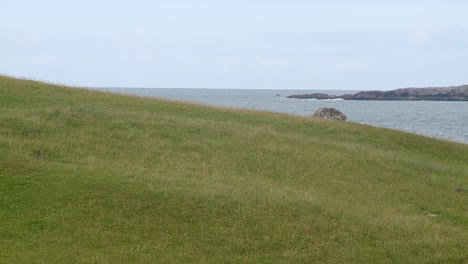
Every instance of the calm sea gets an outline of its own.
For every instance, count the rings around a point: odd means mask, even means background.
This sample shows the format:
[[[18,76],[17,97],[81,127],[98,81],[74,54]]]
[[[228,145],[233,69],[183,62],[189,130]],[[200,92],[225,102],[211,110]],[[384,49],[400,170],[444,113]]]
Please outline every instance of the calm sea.
[[[285,113],[304,116],[309,116],[320,107],[333,107],[343,112],[348,117],[348,121],[411,132],[427,136],[455,141],[468,144],[468,102],[444,102],[422,101],[356,101],[334,100],[309,100],[287,99],[286,97],[293,94],[324,93],[339,95],[347,93],[354,93],[358,91],[328,91],[306,90],[252,90],[230,89],[168,89],[156,88],[152,89],[146,88],[99,88],[98,90],[149,97],[200,103],[211,105],[234,108],[252,109]]]

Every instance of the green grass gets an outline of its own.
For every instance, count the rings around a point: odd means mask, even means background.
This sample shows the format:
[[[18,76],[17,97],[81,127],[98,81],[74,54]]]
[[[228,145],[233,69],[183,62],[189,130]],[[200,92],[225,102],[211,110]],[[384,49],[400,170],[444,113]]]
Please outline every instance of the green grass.
[[[144,98],[125,96],[57,86],[31,81],[0,77],[0,263],[458,263],[468,262],[468,145],[438,140],[407,133],[355,124],[316,120],[281,114],[224,109]],[[38,150],[44,153],[43,158],[35,158]]]

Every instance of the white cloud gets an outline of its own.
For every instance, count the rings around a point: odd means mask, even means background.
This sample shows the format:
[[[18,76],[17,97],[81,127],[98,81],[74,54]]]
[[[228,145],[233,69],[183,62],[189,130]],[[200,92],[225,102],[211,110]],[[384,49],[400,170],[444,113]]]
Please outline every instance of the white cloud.
[[[231,70],[235,67],[239,66],[242,62],[242,61],[240,58],[236,57],[226,57],[222,58],[220,63],[221,65],[220,70],[224,72],[227,72]]]
[[[426,44],[435,38],[437,38],[443,35],[451,32],[456,35],[455,31],[459,28],[458,25],[452,25],[445,21],[437,20],[433,19],[432,21],[423,21],[424,23],[414,26],[410,29],[408,39],[409,43],[415,46],[422,46]]]
[[[275,58],[264,58],[266,59],[261,59],[260,58],[259,63],[262,67],[270,69],[281,68],[289,65],[290,63],[287,59]]]
[[[53,56],[37,56],[30,59],[30,63],[38,65],[46,65],[55,64],[57,61],[55,57]]]
[[[369,65],[365,63],[339,63],[335,66],[335,70],[338,71],[356,70],[361,70],[368,69],[369,67]]]

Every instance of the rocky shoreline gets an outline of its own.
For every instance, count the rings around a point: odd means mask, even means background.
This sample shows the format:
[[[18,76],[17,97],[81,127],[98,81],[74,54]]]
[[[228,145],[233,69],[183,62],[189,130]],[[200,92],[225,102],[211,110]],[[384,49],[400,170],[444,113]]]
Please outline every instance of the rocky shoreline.
[[[460,86],[444,87],[420,88],[405,88],[387,91],[362,91],[355,94],[347,94],[338,96],[319,93],[296,95],[289,96],[286,98],[305,99],[326,99],[331,100],[335,99],[354,100],[401,100],[424,101],[468,101],[468,85],[464,85]]]

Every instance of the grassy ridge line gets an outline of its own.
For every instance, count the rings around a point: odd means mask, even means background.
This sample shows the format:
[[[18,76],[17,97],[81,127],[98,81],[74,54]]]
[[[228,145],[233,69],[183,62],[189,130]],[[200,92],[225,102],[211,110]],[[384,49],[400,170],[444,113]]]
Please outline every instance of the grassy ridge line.
[[[348,123],[322,122],[280,114],[230,110],[150,99],[109,94],[0,77],[0,147],[5,150],[0,154],[0,210],[0,258],[5,262],[183,262],[232,263],[312,262],[464,263],[467,259],[467,193],[456,188],[467,189],[468,149],[466,145],[431,139],[401,132]],[[36,159],[33,154],[39,149],[44,151],[44,159]]]

